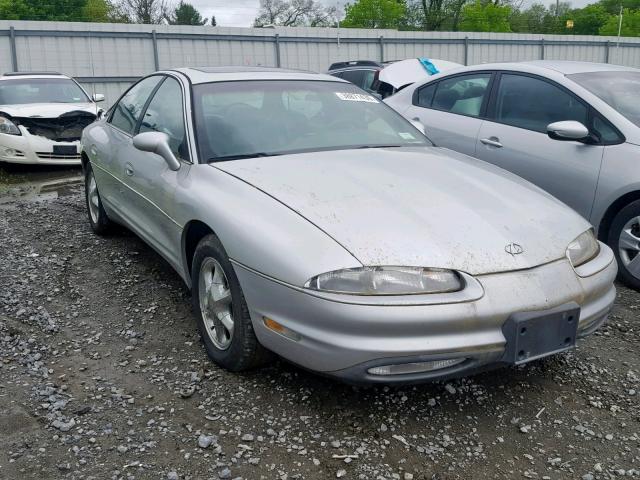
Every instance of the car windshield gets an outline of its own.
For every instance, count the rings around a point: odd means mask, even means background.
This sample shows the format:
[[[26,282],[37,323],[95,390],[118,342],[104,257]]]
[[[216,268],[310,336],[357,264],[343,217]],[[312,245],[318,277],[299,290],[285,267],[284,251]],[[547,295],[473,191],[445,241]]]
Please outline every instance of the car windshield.
[[[640,93],[640,72],[622,71],[603,71],[599,72],[592,72],[568,75],[568,77],[597,96],[637,126],[640,126],[640,103],[638,100]]]
[[[411,124],[376,98],[348,83],[321,81],[272,81],[250,81],[220,82],[196,85],[194,89],[194,102],[199,148],[202,157],[213,161],[301,152],[358,148],[393,147],[430,145],[427,139]]]
[[[85,93],[74,81],[64,78],[30,78],[28,79],[13,79],[0,81],[0,105],[30,104],[41,103],[77,103],[90,101]]]

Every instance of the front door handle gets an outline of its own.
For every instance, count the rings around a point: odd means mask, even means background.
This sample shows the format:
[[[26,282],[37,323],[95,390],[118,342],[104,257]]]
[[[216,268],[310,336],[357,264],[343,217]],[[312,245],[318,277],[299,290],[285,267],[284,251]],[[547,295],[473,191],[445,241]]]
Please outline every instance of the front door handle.
[[[134,171],[133,167],[130,163],[126,163],[128,164],[125,164],[125,172],[127,176],[132,176],[134,175]]]
[[[483,144],[492,146],[498,148],[502,148],[503,146],[497,137],[491,137],[489,138],[485,138],[480,140]]]

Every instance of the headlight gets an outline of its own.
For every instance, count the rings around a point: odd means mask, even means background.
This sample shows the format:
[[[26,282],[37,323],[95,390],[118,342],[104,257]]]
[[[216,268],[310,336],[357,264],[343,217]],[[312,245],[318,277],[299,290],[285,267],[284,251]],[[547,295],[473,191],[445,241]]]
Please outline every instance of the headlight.
[[[600,249],[599,244],[592,229],[590,229],[581,234],[567,246],[566,254],[574,267],[577,267],[587,262],[593,258],[598,254]]]
[[[12,135],[21,135],[20,131],[16,125],[6,117],[0,116],[0,133]]]
[[[461,278],[456,272],[450,270],[418,267],[377,266],[346,269],[325,273],[312,278],[305,284],[305,288],[329,292],[356,295],[404,295],[454,292],[462,289],[463,285]]]

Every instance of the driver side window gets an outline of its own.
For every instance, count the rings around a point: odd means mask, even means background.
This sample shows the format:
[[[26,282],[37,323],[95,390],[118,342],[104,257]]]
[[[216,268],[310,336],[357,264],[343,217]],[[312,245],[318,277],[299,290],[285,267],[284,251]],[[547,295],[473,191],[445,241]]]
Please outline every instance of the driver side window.
[[[159,132],[167,134],[169,138],[169,145],[175,155],[185,160],[189,160],[189,154],[184,120],[183,99],[182,90],[177,80],[168,76],[160,87],[159,87],[144,113],[138,133],[149,132]]]
[[[163,77],[155,75],[144,79],[132,87],[119,101],[113,108],[113,112],[109,121],[113,126],[126,133],[133,135],[137,124],[145,104],[153,90]]]

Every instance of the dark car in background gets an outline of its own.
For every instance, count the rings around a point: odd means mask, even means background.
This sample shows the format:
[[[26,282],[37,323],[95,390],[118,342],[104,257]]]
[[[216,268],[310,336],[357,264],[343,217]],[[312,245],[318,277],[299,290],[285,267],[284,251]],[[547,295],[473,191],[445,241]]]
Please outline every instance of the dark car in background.
[[[379,72],[386,66],[392,62],[381,62],[366,60],[358,60],[356,61],[350,61],[338,62],[331,64],[327,73],[333,76],[344,79],[371,93],[381,94],[378,90],[378,78]]]

